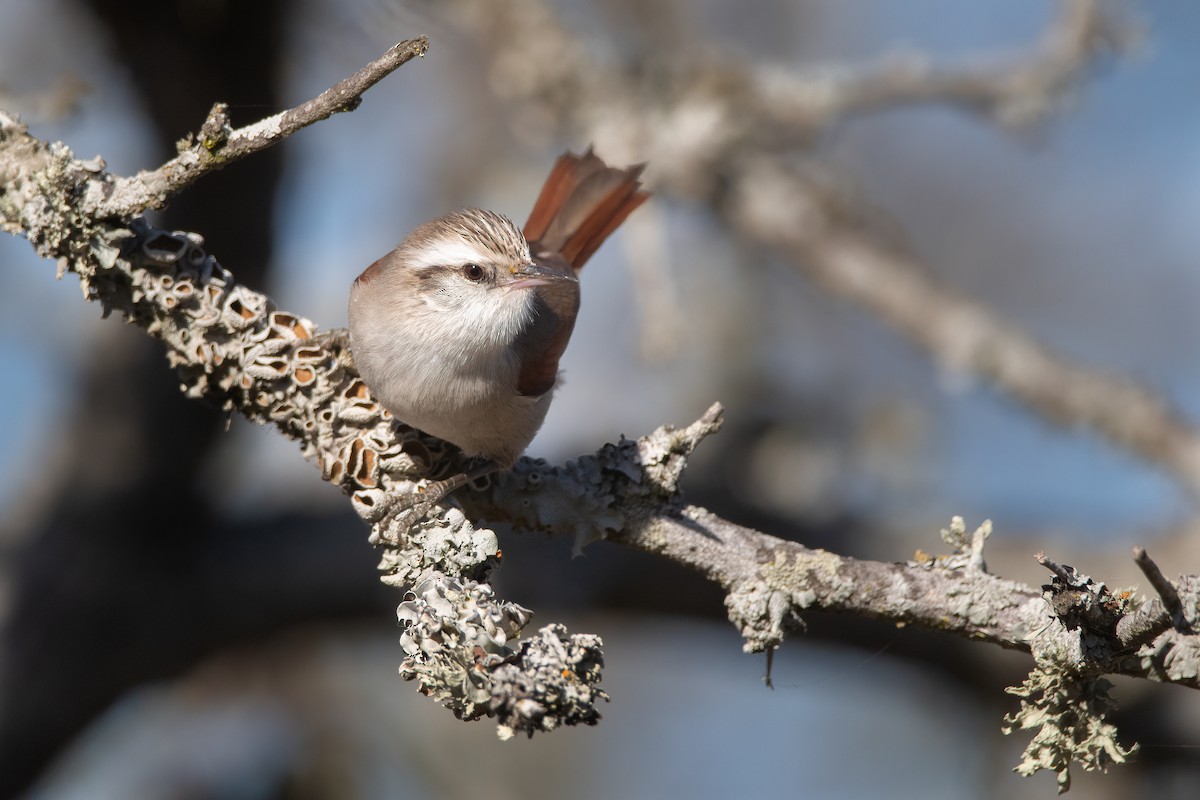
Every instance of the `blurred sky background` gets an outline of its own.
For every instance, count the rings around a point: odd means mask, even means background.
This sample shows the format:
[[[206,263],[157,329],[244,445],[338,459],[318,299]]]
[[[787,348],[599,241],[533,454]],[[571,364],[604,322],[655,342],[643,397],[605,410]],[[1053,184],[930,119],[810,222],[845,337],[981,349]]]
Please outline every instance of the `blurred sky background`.
[[[1072,560],[1093,549],[1117,550],[1191,524],[1195,503],[1170,478],[1089,433],[1052,426],[970,376],[946,373],[884,325],[769,259],[752,269],[701,213],[658,200],[685,317],[685,352],[667,362],[640,359],[622,236],[603,248],[584,273],[584,304],[564,365],[567,379],[530,454],[561,462],[616,438],[695,419],[713,400],[725,401],[731,426],[773,410],[775,435],[759,441],[745,489],[780,509],[865,519],[933,551],[951,515],[995,520],[998,537],[1020,534]],[[1131,57],[1106,62],[1045,125],[1015,134],[955,109],[902,108],[853,118],[827,136],[823,152],[904,229],[906,238],[939,276],[1064,353],[1147,383],[1194,420],[1200,420],[1200,268],[1200,47],[1200,5],[1182,0],[1123,5],[1146,28],[1146,39]],[[400,759],[381,741],[362,796],[452,797],[504,774],[488,796],[668,797],[1001,797],[1053,792],[1051,776],[1025,781],[1006,775],[1026,737],[1000,738],[997,706],[979,711],[938,685],[938,677],[858,651],[791,643],[776,660],[778,690],[761,689],[762,660],[743,656],[736,635],[718,622],[602,618],[572,621],[573,629],[602,632],[609,647],[605,683],[615,698],[599,728],[498,745],[490,725],[462,726],[393,677],[400,650],[357,632],[342,645],[313,644],[310,670],[328,670],[347,704],[392,696],[412,731],[379,721],[382,738],[399,736]],[[418,223],[457,205],[482,205],[522,221],[555,154],[585,141],[521,141],[494,112],[486,75],[471,71],[470,42],[427,5],[393,15],[376,2],[309,0],[291,20],[285,83],[291,103],[313,96],[402,38],[428,32],[433,47],[368,93],[362,106],[292,137],[273,227],[277,241],[270,293],[279,305],[327,327],[344,325],[348,283]],[[973,3],[933,0],[737,4],[706,0],[695,4],[696,28],[725,49],[757,62],[807,69],[913,49],[952,64],[1022,51],[1040,36],[1056,7],[1031,0]],[[74,276],[58,283],[22,240],[3,238],[0,249],[0,515],[12,518],[38,493],[39,474],[70,448],[56,429],[91,342],[119,341],[96,307],[82,305]],[[86,15],[67,1],[0,0],[0,83],[14,95],[38,92],[66,73],[81,76],[90,90],[64,120],[29,120],[35,136],[65,141],[81,158],[101,153],[118,175],[156,166],[166,158],[147,138],[124,75]],[[128,698],[91,733],[119,751],[153,746],[194,756],[197,742],[247,743],[203,750],[233,777],[287,761],[289,718],[261,686],[199,710],[186,733],[162,723],[180,699],[157,687]],[[210,473],[213,502],[237,510],[344,503],[289,441],[236,420]],[[41,797],[132,797],[106,749],[81,748]],[[567,4],[574,20],[591,20],[598,41],[612,35],[602,14],[580,0]],[[560,782],[537,783],[538,764],[566,765]],[[230,777],[230,797],[268,797]],[[703,444],[701,458],[721,459],[720,435]],[[460,762],[440,766],[437,743],[458,751]],[[902,560],[913,550],[907,539],[879,557]],[[1168,573],[1200,571],[1195,561],[1166,565]],[[242,121],[276,109],[233,109]],[[738,368],[714,368],[714,359],[740,359]],[[757,386],[727,384],[733,375]]]

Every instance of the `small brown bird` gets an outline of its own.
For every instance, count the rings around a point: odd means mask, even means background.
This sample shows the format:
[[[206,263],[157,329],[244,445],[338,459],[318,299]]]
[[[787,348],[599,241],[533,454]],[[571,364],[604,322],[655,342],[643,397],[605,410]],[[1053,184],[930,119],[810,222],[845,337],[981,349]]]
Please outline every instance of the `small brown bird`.
[[[394,250],[367,268],[355,281],[350,293],[349,330],[354,363],[374,396],[400,421],[458,446],[466,456],[487,459],[480,468],[434,485],[426,491],[430,504],[475,477],[512,466],[541,427],[559,379],[559,361],[571,336],[580,302],[578,272],[619,224],[650,195],[639,188],[642,165],[621,169],[608,166],[590,150],[581,156],[566,152],[556,162],[522,231],[503,215],[480,209],[458,210],[416,227]]]

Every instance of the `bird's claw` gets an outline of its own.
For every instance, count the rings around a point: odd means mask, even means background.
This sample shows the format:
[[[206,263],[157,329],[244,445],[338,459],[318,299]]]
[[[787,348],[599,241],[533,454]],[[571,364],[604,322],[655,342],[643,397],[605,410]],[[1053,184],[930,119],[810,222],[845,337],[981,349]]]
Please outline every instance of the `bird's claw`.
[[[430,517],[435,511],[441,498],[432,496],[427,493],[424,486],[418,486],[411,492],[397,498],[394,512],[407,529]]]

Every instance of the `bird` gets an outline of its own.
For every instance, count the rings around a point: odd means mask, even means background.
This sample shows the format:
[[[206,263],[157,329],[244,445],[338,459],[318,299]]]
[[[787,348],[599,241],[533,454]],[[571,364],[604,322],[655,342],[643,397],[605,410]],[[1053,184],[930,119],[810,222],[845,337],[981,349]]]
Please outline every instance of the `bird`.
[[[571,337],[580,304],[579,272],[606,239],[650,196],[640,184],[645,163],[623,168],[610,167],[589,147],[581,156],[567,151],[556,160],[523,229],[501,214],[477,208],[459,209],[417,226],[397,247],[365,269],[352,284],[349,301],[349,343],[353,361],[372,396],[401,422],[456,446],[478,466],[424,487],[423,503],[430,508],[450,492],[482,476],[512,468],[542,425],[561,380],[559,363]]]

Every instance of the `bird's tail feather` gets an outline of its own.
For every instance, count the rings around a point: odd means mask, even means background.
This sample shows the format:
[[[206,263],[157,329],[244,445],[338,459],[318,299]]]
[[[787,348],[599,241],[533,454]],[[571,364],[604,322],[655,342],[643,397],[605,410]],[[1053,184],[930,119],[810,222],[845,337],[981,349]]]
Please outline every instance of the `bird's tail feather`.
[[[623,169],[608,166],[590,148],[581,156],[568,152],[559,157],[544,185],[523,232],[535,252],[551,251],[561,254],[574,270],[578,271],[628,215],[649,197],[649,193],[641,190],[640,175],[645,165],[637,165]]]

